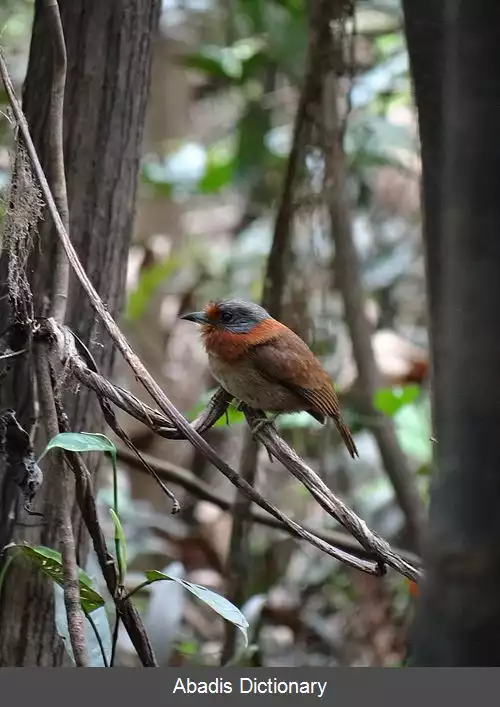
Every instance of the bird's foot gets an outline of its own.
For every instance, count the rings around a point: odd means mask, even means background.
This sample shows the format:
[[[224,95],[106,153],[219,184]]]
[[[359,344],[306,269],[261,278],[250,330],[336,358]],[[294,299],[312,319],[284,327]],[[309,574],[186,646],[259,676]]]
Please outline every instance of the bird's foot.
[[[260,431],[267,425],[274,426],[274,423],[279,414],[280,413],[273,413],[270,417],[266,417],[262,418],[256,420],[256,424],[252,426],[252,432],[254,436]]]

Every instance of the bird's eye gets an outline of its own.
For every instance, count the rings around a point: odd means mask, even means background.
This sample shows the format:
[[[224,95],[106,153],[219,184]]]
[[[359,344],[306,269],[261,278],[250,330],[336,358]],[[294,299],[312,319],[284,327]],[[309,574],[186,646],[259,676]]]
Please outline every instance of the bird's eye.
[[[226,323],[231,321],[233,317],[232,313],[227,311],[225,311],[221,313],[221,320]]]

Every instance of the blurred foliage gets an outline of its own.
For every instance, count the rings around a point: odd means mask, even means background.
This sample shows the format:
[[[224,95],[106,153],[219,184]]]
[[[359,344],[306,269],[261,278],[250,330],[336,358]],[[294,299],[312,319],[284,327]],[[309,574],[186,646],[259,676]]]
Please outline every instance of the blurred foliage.
[[[382,388],[377,391],[374,402],[375,407],[387,415],[393,417],[401,408],[414,402],[420,396],[420,387],[417,385],[408,385],[404,387],[390,388]]]

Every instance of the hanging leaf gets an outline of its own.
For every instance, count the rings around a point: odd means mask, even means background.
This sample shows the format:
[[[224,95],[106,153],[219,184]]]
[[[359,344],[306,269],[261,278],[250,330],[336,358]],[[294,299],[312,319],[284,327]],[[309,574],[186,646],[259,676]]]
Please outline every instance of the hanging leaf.
[[[225,598],[218,594],[200,585],[192,583],[177,577],[167,575],[155,570],[145,572],[146,577],[150,583],[158,581],[173,581],[178,583],[211,608],[226,620],[233,624],[242,632],[245,641],[245,645],[248,645],[248,637],[247,632],[249,625],[247,620],[240,610]]]
[[[58,434],[49,441],[40,457],[39,461],[52,449],[57,448],[78,453],[94,451],[106,452],[110,454],[114,462],[116,462],[117,451],[115,446],[112,441],[103,434],[80,432],[64,432]]]
[[[63,568],[61,554],[53,549],[43,546],[18,545],[16,546],[23,555],[43,572],[47,576],[62,588],[64,583],[63,576]],[[104,606],[105,601],[97,591],[93,587],[92,579],[87,575],[83,569],[78,568],[81,605],[83,610],[87,613],[91,613],[100,607]]]

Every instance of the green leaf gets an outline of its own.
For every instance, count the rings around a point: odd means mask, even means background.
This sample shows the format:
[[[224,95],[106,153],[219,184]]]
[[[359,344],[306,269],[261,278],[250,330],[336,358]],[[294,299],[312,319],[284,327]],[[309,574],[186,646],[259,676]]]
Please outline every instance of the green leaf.
[[[192,583],[182,579],[167,575],[155,570],[145,572],[146,577],[150,583],[164,580],[176,582],[182,586],[203,602],[212,608],[215,612],[234,625],[242,632],[245,641],[245,645],[248,645],[248,637],[247,632],[249,625],[247,620],[240,610],[225,598],[218,594],[200,585]]]
[[[245,417],[243,412],[239,410],[233,405],[229,405],[227,411],[227,415],[223,415],[217,422],[213,427],[222,427],[228,424],[230,425],[235,424],[241,424],[245,421]]]
[[[382,388],[377,391],[375,395],[374,404],[376,408],[388,416],[392,417],[402,408],[413,403],[420,396],[420,386],[414,384],[401,387],[387,388]]]
[[[80,432],[76,433],[72,432],[60,433],[50,440],[40,457],[39,461],[52,449],[57,448],[78,453],[94,451],[99,451],[109,453],[112,457],[113,461],[116,462],[117,451],[115,446],[112,441],[103,434]]]
[[[117,514],[113,508],[109,508],[110,513],[115,527],[115,543],[119,543],[120,550],[118,559],[121,582],[125,578],[127,567],[127,548],[125,536],[121,522]]]
[[[61,554],[53,549],[43,546],[18,545],[20,552],[30,561],[40,569],[47,576],[62,588],[64,584],[63,577],[63,570]],[[87,613],[91,613],[105,604],[105,600],[101,596],[93,587],[92,579],[87,575],[83,569],[78,568],[81,605],[83,610]]]

